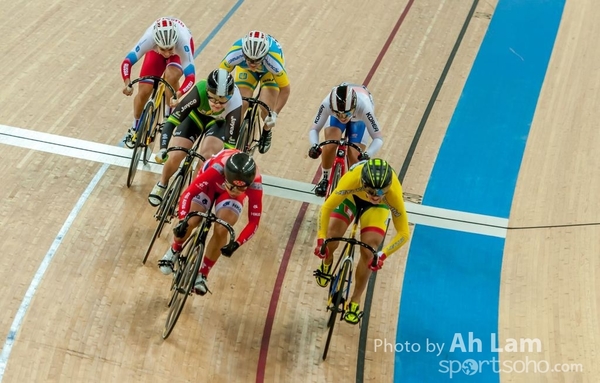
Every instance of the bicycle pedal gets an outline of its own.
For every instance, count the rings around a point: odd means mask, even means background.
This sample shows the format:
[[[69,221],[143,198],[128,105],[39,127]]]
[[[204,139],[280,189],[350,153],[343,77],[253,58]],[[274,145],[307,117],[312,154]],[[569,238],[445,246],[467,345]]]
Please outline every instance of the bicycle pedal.
[[[317,269],[313,271],[313,275],[314,277],[318,277],[326,279],[329,281],[331,281],[332,277],[332,275],[327,273],[322,272],[320,269]]]

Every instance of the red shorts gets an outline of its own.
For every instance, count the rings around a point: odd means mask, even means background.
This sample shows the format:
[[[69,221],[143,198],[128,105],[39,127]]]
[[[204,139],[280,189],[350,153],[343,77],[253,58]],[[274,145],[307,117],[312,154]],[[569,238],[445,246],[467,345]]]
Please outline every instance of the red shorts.
[[[178,67],[182,72],[181,60],[178,55],[174,55],[166,58],[154,50],[150,50],[144,55],[144,59],[141,67],[139,76],[150,76],[161,77],[163,74],[167,66],[174,65]],[[194,45],[193,39],[189,42],[192,50],[192,56],[194,53]]]

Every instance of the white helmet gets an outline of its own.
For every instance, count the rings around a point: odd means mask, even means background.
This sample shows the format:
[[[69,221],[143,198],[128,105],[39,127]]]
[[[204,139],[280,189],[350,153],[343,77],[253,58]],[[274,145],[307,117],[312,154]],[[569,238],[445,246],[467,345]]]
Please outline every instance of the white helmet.
[[[250,31],[247,35],[242,38],[242,50],[244,55],[248,58],[254,60],[261,60],[268,54],[270,46],[270,42],[266,34],[262,32],[258,31]]]
[[[175,22],[169,18],[163,18],[158,19],[154,24],[153,33],[154,42],[161,48],[165,49],[169,49],[174,48],[178,40],[178,33],[177,26]]]

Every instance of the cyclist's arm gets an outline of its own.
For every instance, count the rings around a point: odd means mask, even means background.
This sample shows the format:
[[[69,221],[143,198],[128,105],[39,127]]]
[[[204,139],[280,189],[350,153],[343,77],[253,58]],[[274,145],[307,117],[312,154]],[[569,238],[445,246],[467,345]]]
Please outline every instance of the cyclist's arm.
[[[328,227],[331,213],[337,207],[348,197],[361,189],[360,180],[360,176],[361,170],[356,171],[354,169],[349,171],[341,177],[336,188],[325,201],[321,208],[318,230],[318,238],[323,238],[324,240],[327,236]]]
[[[246,192],[248,199],[248,222],[238,237],[237,242],[242,245],[253,237],[257,230],[259,225],[262,212],[262,199],[263,193],[262,186],[262,182],[255,180],[248,188]]]
[[[398,250],[408,242],[410,233],[407,215],[404,204],[402,188],[400,183],[396,177],[394,177],[392,183],[392,187],[385,197],[386,201],[389,206],[394,226],[396,230],[396,234],[389,243],[382,251],[388,256]]]
[[[275,53],[271,52],[265,58],[263,64],[268,71],[273,74],[274,79],[280,89],[287,87],[290,84],[289,79],[282,60],[281,56]]]
[[[226,130],[225,137],[225,143],[229,145],[235,146],[237,138],[239,133],[242,120],[242,98],[241,94],[237,86],[234,89],[234,94],[226,105],[225,109],[223,113],[225,113],[225,118],[224,125]]]
[[[321,104],[313,121],[313,123],[309,131],[309,137],[311,145],[315,145],[319,143],[319,134],[323,127],[324,127],[325,123],[330,116],[331,115],[330,110],[328,98],[326,98]]]
[[[365,124],[370,135],[373,140],[365,152],[372,158],[381,148],[383,144],[383,136],[381,132],[380,126],[375,115],[373,108],[369,106],[365,106],[361,113],[360,118]]]
[[[121,74],[124,81],[128,81],[130,79],[132,66],[136,64],[139,60],[142,57],[149,51],[153,48],[154,45],[152,35],[152,26],[150,26],[131,51],[127,54],[125,58],[121,64]]]
[[[232,72],[235,67],[243,61],[244,61],[244,57],[242,51],[241,40],[238,40],[229,50],[221,62],[219,68],[225,69],[229,72]]]
[[[221,175],[218,170],[212,167],[209,167],[198,175],[184,191],[181,196],[179,202],[178,216],[180,220],[185,218],[190,211],[191,204],[194,197],[207,189],[209,184],[216,182]]]
[[[178,91],[182,94],[186,93],[193,87],[195,80],[195,69],[194,60],[193,41],[191,31],[182,23],[178,23],[179,27],[178,29],[179,37],[176,47],[176,52],[180,59],[183,73],[185,77]]]
[[[184,80],[179,90],[183,94],[187,93],[194,86],[195,80],[195,68],[193,60],[193,55],[191,51],[191,47],[186,43],[179,51],[178,53],[181,59],[181,63],[183,70]]]
[[[191,113],[191,111],[201,104],[201,101],[197,87],[193,87],[191,91],[183,97],[183,98],[177,105],[162,127],[160,147],[165,148],[167,147],[174,129]]]

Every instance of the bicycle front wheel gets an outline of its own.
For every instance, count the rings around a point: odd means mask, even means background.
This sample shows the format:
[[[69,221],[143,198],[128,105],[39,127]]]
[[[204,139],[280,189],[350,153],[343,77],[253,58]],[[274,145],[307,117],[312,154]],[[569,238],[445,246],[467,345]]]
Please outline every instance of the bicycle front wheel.
[[[162,114],[163,116],[165,108],[164,101],[164,97],[163,95],[161,103],[158,107],[154,109],[152,116],[152,120],[148,132],[149,132],[146,138],[146,145],[144,148],[144,152],[143,161],[145,166],[148,163],[150,159],[154,149],[156,141],[156,136],[158,135],[160,140],[160,127],[161,125],[159,121]]]
[[[162,202],[159,206],[157,214],[154,216],[158,219],[158,223],[143,259],[142,264],[145,264],[156,240],[160,235],[166,223],[170,223],[171,219],[175,214],[178,198],[181,192],[183,181],[182,176],[178,175],[175,180],[166,191]]]
[[[146,141],[152,120],[154,109],[151,103],[147,103],[140,118],[138,125],[137,134],[129,168],[127,180],[127,187],[131,186],[137,170],[141,155],[146,145]]]
[[[189,255],[188,255],[185,267],[181,272],[182,273],[174,288],[173,294],[169,311],[162,336],[164,340],[170,335],[181,313],[188,296],[190,293],[195,282],[201,262],[204,250],[204,243],[193,244]]]
[[[336,278],[332,282],[332,287],[330,294],[332,304],[329,308],[331,312],[328,322],[328,326],[329,330],[322,358],[324,361],[327,356],[336,320],[337,314],[343,311],[340,307],[343,303],[344,287],[348,274],[350,271],[350,262],[344,262],[338,273]]]
[[[326,195],[326,199],[337,186],[342,175],[342,169],[341,164],[337,163],[334,167],[333,172],[332,179],[328,186],[328,189]]]

